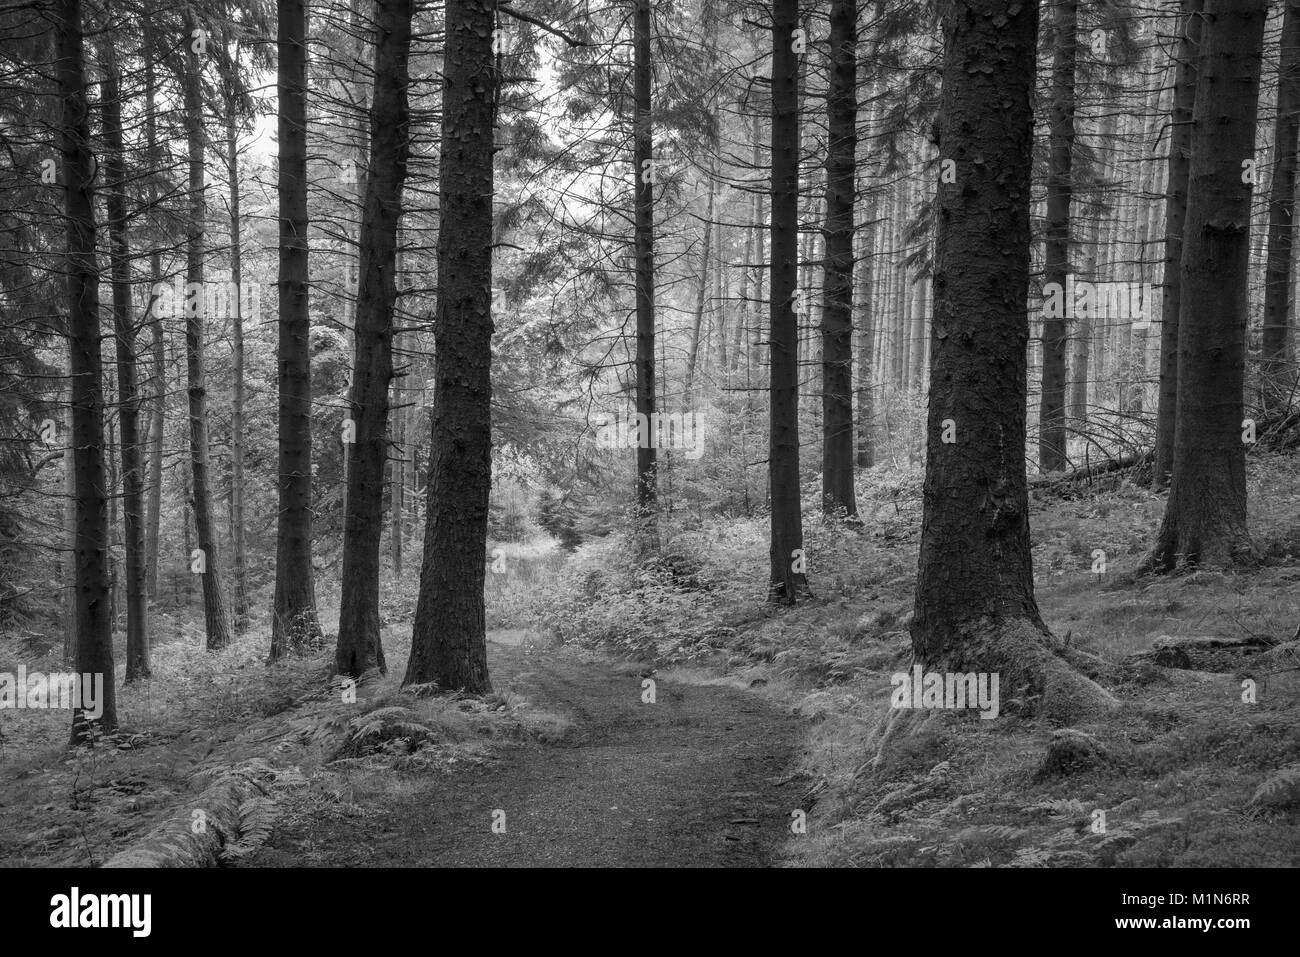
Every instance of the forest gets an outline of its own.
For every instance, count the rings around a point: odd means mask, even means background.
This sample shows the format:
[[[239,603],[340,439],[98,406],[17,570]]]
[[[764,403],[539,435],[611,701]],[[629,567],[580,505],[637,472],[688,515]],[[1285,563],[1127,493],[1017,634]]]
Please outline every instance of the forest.
[[[1296,353],[1295,201],[1300,130],[1300,0],[103,0],[0,0],[0,865],[17,868],[586,867],[1244,868],[1300,865],[1300,376]]]

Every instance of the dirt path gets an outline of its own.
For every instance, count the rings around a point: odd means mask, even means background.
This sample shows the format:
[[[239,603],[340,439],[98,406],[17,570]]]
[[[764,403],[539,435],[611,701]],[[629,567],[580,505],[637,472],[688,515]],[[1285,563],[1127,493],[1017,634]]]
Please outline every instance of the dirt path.
[[[632,665],[602,660],[584,662],[562,651],[530,653],[507,633],[494,633],[488,647],[494,687],[515,689],[538,708],[567,716],[576,726],[558,745],[524,742],[504,748],[491,763],[448,774],[417,776],[373,817],[361,822],[322,822],[280,830],[252,864],[263,866],[756,866],[771,864],[789,832],[790,814],[798,805],[806,787],[788,775],[799,722],[756,694],[733,688],[686,684],[655,676],[657,702],[641,703],[642,670]],[[506,834],[492,833],[492,812],[505,810]]]

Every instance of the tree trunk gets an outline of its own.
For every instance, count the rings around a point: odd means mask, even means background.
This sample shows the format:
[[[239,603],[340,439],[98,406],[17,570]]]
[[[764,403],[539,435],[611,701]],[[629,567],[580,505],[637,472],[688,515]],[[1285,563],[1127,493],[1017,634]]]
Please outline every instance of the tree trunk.
[[[827,515],[842,512],[854,518],[857,514],[854,479],[853,376],[853,322],[854,220],[856,184],[857,62],[857,0],[833,0],[830,10],[830,69],[827,99],[828,142],[825,169],[824,279],[821,330],[822,359],[823,507]]]
[[[709,280],[715,193],[716,185],[711,173],[709,177],[706,212],[702,242],[698,285],[692,336],[688,354],[684,393],[687,403],[691,401],[701,336],[701,332],[706,305]]]
[[[857,445],[856,464],[859,469],[872,468],[875,463],[874,422],[875,414],[874,391],[875,338],[877,330],[873,322],[874,284],[875,277],[874,262],[876,229],[875,218],[876,192],[865,193],[867,204],[861,239],[862,263],[859,272],[856,308],[858,316],[858,371],[856,385],[858,400],[856,424]]]
[[[1182,295],[1181,268],[1186,220],[1194,106],[1197,94],[1197,62],[1201,53],[1203,0],[1182,0],[1181,36],[1177,55],[1178,62],[1171,121],[1166,193],[1166,211],[1156,448],[1152,485],[1160,489],[1166,485],[1173,469],[1178,387],[1179,327]]]
[[[146,589],[148,598],[156,600],[158,596],[158,569],[160,549],[160,526],[163,476],[162,467],[167,395],[167,383],[163,326],[161,317],[154,312],[157,302],[154,292],[161,280],[161,250],[155,245],[150,252],[148,307],[145,314],[151,327],[153,376],[149,442],[149,491],[146,522]],[[146,4],[142,21],[144,42],[146,159],[150,172],[148,191],[151,206],[158,200],[157,176],[159,172],[157,129],[155,53],[150,6]]]
[[[1073,148],[1075,136],[1075,82],[1078,24],[1078,0],[1054,0],[1053,26],[1055,35],[1055,52],[1052,67],[1050,104],[1049,165],[1047,181],[1044,284],[1057,284],[1064,291],[1070,267],[1070,244]],[[1039,470],[1044,473],[1063,471],[1068,465],[1065,412],[1066,356],[1069,339],[1067,314],[1073,311],[1073,303],[1066,303],[1060,315],[1051,315],[1044,309],[1042,320],[1042,368],[1039,423]]]
[[[798,395],[798,320],[793,301],[797,288],[799,165],[799,54],[793,50],[793,36],[798,17],[798,0],[774,0],[772,11],[771,196],[770,316],[769,475],[771,506],[770,543],[770,600],[791,605],[808,591],[800,509]]]
[[[233,90],[228,90],[226,125],[228,158],[231,250],[231,277],[234,290],[231,302],[233,366],[231,440],[232,453],[231,498],[231,531],[234,579],[234,623],[237,633],[246,626],[249,614],[246,549],[245,483],[244,473],[245,461],[245,353],[242,306],[243,302],[241,247],[241,223],[237,117]]]
[[[651,30],[651,0],[634,0],[634,214],[636,337],[636,412],[650,422],[656,410],[655,356],[655,267],[653,241],[654,221],[653,183],[647,167],[653,167]],[[639,537],[642,547],[651,547],[656,540],[655,515],[657,504],[656,449],[653,442],[644,442],[637,448],[637,479],[636,498],[640,528]]]
[[[1031,107],[1037,30],[1037,5],[1011,0],[947,1],[943,4],[945,49],[939,128],[942,156],[956,163],[956,182],[939,184],[926,467],[917,591],[911,634],[915,659],[926,662],[959,655],[982,623],[1027,622],[1035,631],[1044,629],[1034,597],[1025,468],[1027,303],[1030,260],[1029,206],[1033,140]]]
[[[145,565],[142,462],[139,430],[140,398],[137,390],[135,332],[131,314],[131,273],[126,212],[126,173],[122,131],[122,107],[113,39],[104,38],[103,130],[106,150],[107,205],[110,239],[114,334],[115,338],[121,456],[123,528],[124,532],[127,659],[125,680],[129,682],[150,676]]]
[[[280,237],[278,297],[278,507],[276,568],[270,659],[276,660],[320,635],[312,560],[312,448],[306,134],[307,47],[307,8],[305,0],[282,0],[278,5],[278,173]]]
[[[355,438],[348,464],[348,495],[344,534],[342,594],[335,666],[338,673],[357,677],[373,667],[386,672],[379,622],[379,565],[384,521],[383,494],[389,447],[389,394],[393,376],[392,343],[396,295],[397,240],[409,151],[408,65],[413,7],[410,0],[378,4],[368,173],[360,232],[360,267],[355,324],[353,372],[349,403]],[[448,224],[445,205],[441,212],[440,236],[446,233]],[[438,352],[437,368],[444,368],[442,352]]]
[[[442,108],[437,312],[435,319],[435,387],[425,543],[410,660],[403,684],[436,682],[439,688],[481,695],[491,690],[487,664],[484,596],[488,511],[491,482],[491,308],[494,126],[497,83],[491,40],[495,0],[448,0]]]
[[[1290,339],[1293,265],[1295,186],[1297,162],[1297,138],[1300,133],[1300,0],[1286,0],[1280,44],[1280,58],[1273,153],[1274,167],[1270,199],[1261,359],[1261,402],[1265,426],[1274,424],[1293,400],[1294,376],[1290,371],[1293,354]]]
[[[204,290],[206,201],[205,195],[204,116],[200,85],[200,65],[192,44],[187,42],[185,57],[184,106],[187,131],[190,205],[187,229],[187,282],[184,309],[185,314],[191,463],[191,502],[194,512],[196,538],[201,560],[207,649],[217,651],[230,642],[230,628],[220,575],[220,566],[212,512],[209,472],[208,422],[204,352],[206,297]],[[186,36],[191,36],[198,25],[192,13],[187,16]]]
[[[1181,266],[1182,298],[1179,322],[1178,387],[1173,470],[1165,513],[1154,550],[1143,567],[1165,572],[1178,566],[1222,566],[1254,555],[1246,524],[1245,444],[1242,433],[1250,242],[1251,186],[1242,182],[1242,159],[1253,156],[1267,0],[1208,0],[1198,71],[1187,212]]]
[[[78,701],[72,716],[72,741],[76,743],[90,737],[94,730],[113,732],[117,724],[114,669],[107,572],[108,535],[104,460],[103,393],[93,190],[93,157],[90,149],[88,110],[84,71],[81,0],[61,0],[59,7],[62,23],[57,33],[57,77],[62,106],[61,128],[68,262],[68,328],[70,359],[72,432],[70,443],[75,474],[76,525],[75,546],[76,673],[102,676],[102,711],[97,718]]]

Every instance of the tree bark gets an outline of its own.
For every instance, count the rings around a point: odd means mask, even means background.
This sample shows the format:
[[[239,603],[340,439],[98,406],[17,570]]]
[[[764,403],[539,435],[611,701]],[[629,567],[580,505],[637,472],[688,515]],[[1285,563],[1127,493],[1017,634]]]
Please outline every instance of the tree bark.
[[[245,351],[242,307],[243,303],[241,209],[239,173],[237,113],[233,90],[228,90],[226,124],[228,160],[231,251],[231,277],[234,290],[232,298],[232,341],[233,363],[231,441],[231,532],[234,580],[234,626],[238,633],[247,625],[249,613],[246,546],[245,483]]]
[[[164,336],[162,320],[155,312],[157,301],[153,291],[162,280],[161,251],[155,244],[150,253],[148,306],[145,315],[151,327],[153,375],[151,411],[149,430],[149,491],[146,522],[146,590],[148,598],[156,600],[158,596],[158,575],[163,474],[162,467],[167,390]],[[145,84],[145,118],[146,159],[150,172],[148,193],[151,206],[156,206],[158,198],[157,177],[159,173],[157,130],[155,49],[150,5],[146,3],[142,19]]]
[[[1157,488],[1165,488],[1173,469],[1178,387],[1179,325],[1182,298],[1181,265],[1185,232],[1194,107],[1197,94],[1197,62],[1200,56],[1203,0],[1182,0],[1181,34],[1177,56],[1178,63],[1171,120],[1166,192],[1166,212],[1156,449],[1152,484]]]
[[[97,719],[78,705],[72,712],[72,743],[90,738],[94,731],[111,732],[117,727],[114,661],[109,613],[107,504],[104,465],[103,392],[98,289],[99,269],[96,257],[93,189],[94,159],[90,150],[88,108],[84,72],[82,11],[80,0],[60,0],[58,11],[62,21],[57,32],[57,70],[59,93],[62,101],[61,138],[67,243],[68,319],[71,388],[72,448],[76,507],[75,566],[76,672],[103,676],[102,712]]]
[[[119,429],[121,453],[123,534],[124,538],[127,659],[125,681],[150,677],[145,562],[143,482],[139,420],[141,404],[137,388],[135,332],[131,314],[131,273],[126,210],[126,171],[122,129],[122,106],[113,39],[104,38],[103,131],[106,151],[107,207],[110,242],[113,326],[116,348]]]
[[[184,86],[184,105],[188,150],[189,184],[189,221],[187,225],[187,285],[184,306],[186,334],[188,404],[190,425],[191,479],[191,502],[194,513],[197,547],[202,553],[202,579],[207,649],[219,650],[230,642],[230,628],[220,573],[220,565],[212,511],[209,471],[208,420],[204,352],[206,297],[204,290],[206,221],[204,118],[200,84],[200,65],[190,37],[199,24],[191,11],[187,16]]]
[[[425,543],[411,654],[403,684],[435,682],[440,689],[482,694],[491,690],[487,664],[484,591],[489,496],[491,485],[491,287],[492,269],[495,105],[498,82],[491,42],[495,0],[447,0],[440,175],[440,227],[438,245],[438,291],[435,324],[435,385]]]
[[[651,28],[651,0],[633,0],[634,4],[634,200],[635,204],[634,225],[636,307],[636,412],[650,422],[656,410],[655,353],[655,318],[654,201],[652,177],[647,167],[653,167]],[[657,480],[657,450],[651,441],[638,446],[636,472],[637,480],[636,497],[641,547],[652,547],[656,540]]]
[[[1297,164],[1297,138],[1300,133],[1300,0],[1285,0],[1282,26],[1273,153],[1274,165],[1269,208],[1268,247],[1265,275],[1265,294],[1260,373],[1261,381],[1260,397],[1265,427],[1276,422],[1294,400],[1295,375],[1290,371],[1293,358],[1290,333],[1293,266],[1295,188]]]
[[[769,471],[771,506],[770,541],[770,599],[775,602],[793,604],[808,591],[800,505],[798,394],[798,319],[794,304],[798,280],[799,114],[799,56],[793,48],[799,0],[774,0],[772,9],[771,196],[770,316]]]
[[[1153,553],[1145,560],[1144,569],[1166,572],[1180,566],[1221,566],[1254,557],[1246,523],[1245,445],[1242,432],[1250,244],[1251,184],[1243,183],[1242,160],[1253,156],[1267,0],[1205,0],[1206,21],[1198,70],[1187,211],[1181,264],[1182,296],[1179,321],[1178,382],[1173,469],[1165,513]]]
[[[1065,288],[1069,270],[1072,182],[1072,159],[1075,134],[1075,82],[1078,24],[1078,0],[1054,0],[1055,53],[1052,68],[1050,104],[1049,167],[1047,180],[1044,282]],[[1066,355],[1069,339],[1067,312],[1072,310],[1072,303],[1068,303],[1060,316],[1050,316],[1044,311],[1042,322],[1042,368],[1039,423],[1039,470],[1044,473],[1062,471],[1067,465],[1067,437],[1065,417]]]
[[[274,661],[320,636],[312,560],[312,449],[306,131],[307,50],[306,45],[308,15],[305,0],[281,0],[277,7],[279,188],[280,236],[278,298],[278,507],[276,568],[270,658]]]
[[[917,661],[939,660],[958,651],[980,622],[1023,622],[1043,631],[1033,589],[1025,463],[1027,310],[1030,257],[1031,108],[1038,18],[1037,5],[1013,0],[944,0],[943,9],[945,52],[939,125],[941,156],[956,163],[956,182],[939,184],[926,467],[917,590],[911,636]]]
[[[413,7],[411,0],[378,4],[368,173],[360,232],[360,265],[354,340],[354,361],[349,406],[355,434],[348,465],[348,495],[344,534],[342,594],[335,666],[338,673],[357,677],[373,667],[386,672],[379,622],[379,577],[384,513],[383,492],[389,448],[389,398],[393,371],[392,348],[396,286],[397,240],[409,151],[408,63]],[[440,236],[448,230],[447,207],[441,207]],[[444,368],[443,353],[436,351],[438,369]]]
[[[829,515],[841,513],[854,518],[857,513],[854,479],[853,366],[854,219],[856,182],[857,116],[857,0],[833,0],[830,10],[830,68],[827,101],[828,142],[825,169],[824,275],[821,332],[822,357],[823,509]]]

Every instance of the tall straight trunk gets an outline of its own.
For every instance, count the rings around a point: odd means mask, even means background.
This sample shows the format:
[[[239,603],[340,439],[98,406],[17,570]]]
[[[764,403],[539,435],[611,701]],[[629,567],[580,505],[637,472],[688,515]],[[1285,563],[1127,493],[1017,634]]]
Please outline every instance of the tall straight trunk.
[[[1179,325],[1178,387],[1173,470],[1165,513],[1155,546],[1144,567],[1163,572],[1182,566],[1220,566],[1254,556],[1247,529],[1245,455],[1242,433],[1250,242],[1251,187],[1242,183],[1241,158],[1253,156],[1267,0],[1205,0],[1206,21],[1198,70],[1187,209],[1181,265],[1182,297]]]
[[[435,320],[435,384],[425,550],[405,684],[435,682],[442,689],[481,694],[491,690],[487,665],[484,600],[483,596],[491,470],[491,341],[493,330],[490,295],[492,272],[495,107],[498,79],[491,42],[496,0],[447,0],[442,110],[437,310]]]
[[[771,507],[770,544],[770,600],[791,605],[808,591],[800,509],[798,391],[798,320],[793,301],[797,284],[799,168],[799,56],[792,47],[798,15],[798,0],[774,0],[772,9],[771,140],[771,202],[770,309],[769,476]]]
[[[1178,388],[1179,328],[1182,296],[1181,269],[1187,210],[1194,107],[1198,88],[1197,70],[1202,32],[1204,0],[1182,0],[1181,36],[1178,44],[1176,76],[1171,121],[1165,204],[1166,215],[1161,318],[1157,427],[1153,482],[1156,488],[1165,488],[1173,469]]]
[[[77,616],[76,557],[77,513],[76,476],[72,439],[74,426],[70,395],[68,409],[63,426],[63,504],[62,511],[64,556],[60,563],[63,604],[63,661],[70,666],[75,662],[77,651],[76,628]]]
[[[723,224],[720,220],[715,227],[715,242],[717,265],[714,284],[715,310],[718,317],[718,363],[724,387],[730,387],[731,357],[730,343],[732,310],[730,299],[730,285],[731,281],[729,255],[727,249],[727,238]]]
[[[873,322],[874,284],[874,253],[876,230],[875,218],[876,192],[865,192],[866,202],[865,220],[861,232],[861,264],[858,275],[858,291],[855,307],[858,317],[857,374],[855,388],[858,401],[855,426],[856,436],[856,464],[859,469],[872,468],[875,463],[874,422],[875,414],[873,385],[874,381],[875,326]]]
[[[307,49],[307,8],[305,0],[280,0],[277,7],[279,188],[278,367],[278,506],[276,567],[270,658],[274,661],[321,634],[316,605],[312,559],[312,448],[306,137]]]
[[[335,664],[338,673],[357,677],[370,668],[387,669],[379,633],[379,566],[384,522],[383,491],[389,448],[389,394],[393,376],[392,343],[396,297],[397,240],[409,151],[408,63],[413,8],[411,0],[378,4],[370,137],[370,160],[360,232],[360,270],[355,320],[354,357],[349,404],[355,439],[347,467],[348,494],[343,549],[342,594]],[[442,207],[440,237],[448,231],[447,206]],[[445,369],[446,356],[438,350],[436,368]]]
[[[653,164],[652,113],[651,0],[634,0],[634,142],[633,146],[636,339],[636,413],[649,422],[656,409],[655,360],[655,267],[653,241],[654,221],[653,183],[647,167]],[[642,548],[657,539],[654,523],[657,504],[656,448],[653,441],[639,444],[636,456],[636,500],[640,520]]]
[[[935,312],[932,333],[923,518],[912,641],[915,658],[923,662],[958,656],[979,625],[1026,622],[1035,629],[1043,629],[1033,590],[1025,463],[1027,310],[1030,258],[1030,191],[1033,143],[1031,106],[1038,20],[1037,5],[1013,0],[947,0],[942,4],[945,51],[939,126],[941,155],[956,162],[956,182],[938,186],[934,284]]]
[[[1078,0],[1054,0],[1053,25],[1055,37],[1055,51],[1052,67],[1049,115],[1049,166],[1047,179],[1044,284],[1054,284],[1064,291],[1069,271],[1072,185],[1072,158],[1075,135],[1075,83],[1078,24]],[[1042,320],[1042,368],[1039,425],[1039,469],[1045,473],[1063,470],[1067,465],[1067,438],[1065,413],[1066,355],[1069,339],[1067,313],[1072,312],[1071,303],[1057,316],[1044,309]]]
[[[706,213],[701,250],[699,277],[692,335],[688,353],[684,393],[689,403],[693,388],[700,343],[702,325],[705,311],[710,274],[710,260],[712,244],[713,219],[716,182],[710,173],[708,188]]]
[[[151,350],[153,377],[149,434],[149,462],[145,560],[147,597],[157,600],[158,595],[158,567],[159,563],[162,487],[162,467],[167,388],[164,336],[162,319],[155,311],[158,300],[153,293],[162,279],[161,252],[156,245],[150,250],[149,269],[150,294],[145,315],[149,322],[152,337]],[[157,130],[155,50],[150,5],[146,3],[142,18],[145,89],[145,124],[146,158],[150,173],[148,191],[151,207],[156,206],[158,198],[157,177],[159,173]]]
[[[72,741],[76,744],[98,731],[110,732],[116,729],[115,675],[109,610],[107,506],[104,461],[103,392],[93,188],[93,172],[83,54],[83,26],[80,0],[61,0],[57,8],[62,21],[57,32],[57,77],[62,106],[61,129],[67,246],[67,323],[70,359],[72,433],[70,440],[75,477],[76,531],[74,543],[76,644],[75,672],[102,677],[102,713],[96,718],[77,701],[72,718]]]
[[[855,518],[857,514],[854,480],[853,373],[854,216],[856,183],[857,117],[857,0],[833,0],[830,10],[830,68],[827,101],[828,144],[825,165],[824,275],[821,332],[822,361],[823,507],[828,515],[841,511]]]
[[[206,199],[205,195],[204,118],[200,84],[200,64],[192,45],[187,45],[183,85],[189,173],[189,221],[187,225],[187,292],[184,307],[186,332],[187,384],[190,428],[191,500],[194,513],[197,547],[201,552],[206,644],[208,650],[220,650],[230,642],[230,627],[220,574],[220,565],[212,510],[209,465],[208,419],[204,352],[206,297],[204,293]],[[187,17],[187,36],[199,27],[191,12]]]
[[[110,242],[113,325],[115,339],[121,460],[127,638],[126,682],[151,676],[150,668],[146,593],[142,455],[139,425],[141,403],[137,388],[135,330],[132,319],[130,250],[127,233],[125,180],[126,172],[122,130],[122,106],[113,39],[104,39],[103,129],[106,152],[107,207]]]
[[[1297,138],[1300,133],[1300,0],[1286,0],[1280,44],[1280,57],[1273,153],[1274,167],[1270,199],[1261,358],[1261,404],[1266,425],[1274,422],[1294,399],[1292,395],[1295,378],[1289,371],[1293,356],[1291,341],[1295,186],[1297,163]]]
[[[393,580],[399,581],[403,573],[403,534],[405,481],[404,468],[407,444],[406,429],[408,415],[403,402],[402,378],[395,376],[393,386],[393,410],[392,435],[390,445],[390,508],[391,512],[390,547]],[[394,332],[394,351],[400,354],[402,345],[400,332]],[[398,259],[401,260],[401,237],[399,233]],[[399,281],[402,271],[400,264],[396,271]]]
[[[238,133],[234,91],[228,90],[226,124],[228,161],[231,252],[231,276],[234,292],[232,299],[232,338],[233,366],[231,440],[232,461],[231,488],[231,532],[234,580],[234,626],[240,632],[247,624],[249,613],[246,546],[245,485],[245,358],[242,267],[241,194],[239,178]]]

